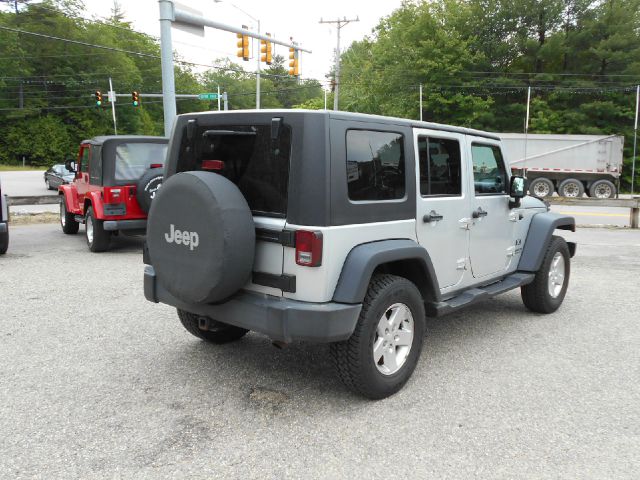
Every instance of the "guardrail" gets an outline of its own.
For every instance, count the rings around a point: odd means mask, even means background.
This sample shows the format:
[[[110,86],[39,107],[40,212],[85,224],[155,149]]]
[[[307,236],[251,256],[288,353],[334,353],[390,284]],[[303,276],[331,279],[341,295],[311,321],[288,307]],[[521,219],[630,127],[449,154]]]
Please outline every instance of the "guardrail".
[[[640,196],[627,199],[607,199],[585,198],[553,197],[548,197],[544,200],[553,205],[568,205],[577,206],[604,207],[630,208],[630,215],[629,219],[630,227],[638,230],[640,221]]]
[[[40,196],[8,196],[8,202],[9,206],[30,205],[34,205],[55,204],[59,203],[59,195],[42,195]]]
[[[602,207],[630,208],[630,214],[629,221],[631,228],[638,229],[640,222],[640,196],[628,199],[606,199],[584,198],[554,197],[549,197],[544,200],[553,205],[570,205],[579,206]],[[41,196],[17,196],[9,197],[9,206],[26,205],[32,205],[55,204],[59,203],[59,195],[43,195]]]

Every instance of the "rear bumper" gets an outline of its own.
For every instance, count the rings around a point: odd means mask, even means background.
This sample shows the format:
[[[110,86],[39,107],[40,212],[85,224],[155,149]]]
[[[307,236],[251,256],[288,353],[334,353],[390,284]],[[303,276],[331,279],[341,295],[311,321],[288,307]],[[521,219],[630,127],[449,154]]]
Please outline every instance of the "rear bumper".
[[[279,297],[241,291],[222,304],[189,304],[176,299],[158,283],[153,267],[145,264],[144,279],[144,292],[147,300],[171,305],[180,309],[264,334],[272,339],[287,342],[302,340],[322,343],[339,341],[348,339],[354,331],[362,305],[361,304],[321,303],[302,302]]]
[[[110,231],[125,230],[146,230],[147,224],[147,219],[139,219],[137,220],[104,220],[103,225],[104,230]]]

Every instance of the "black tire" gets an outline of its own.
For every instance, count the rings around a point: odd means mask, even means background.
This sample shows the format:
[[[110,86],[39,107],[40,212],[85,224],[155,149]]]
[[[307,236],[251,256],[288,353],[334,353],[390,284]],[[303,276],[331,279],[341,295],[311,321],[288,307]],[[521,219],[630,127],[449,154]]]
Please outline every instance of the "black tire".
[[[91,252],[102,252],[108,250],[110,239],[110,232],[104,230],[103,221],[96,219],[92,207],[89,207],[85,216],[85,231],[87,244]],[[92,235],[89,235],[91,231]]]
[[[593,198],[598,198],[603,199],[610,198],[614,198],[616,194],[616,188],[612,181],[607,180],[603,179],[602,180],[598,180],[592,183],[589,189],[589,196]]]
[[[60,196],[60,222],[62,229],[65,234],[76,234],[79,230],[79,223],[75,221],[75,217],[73,213],[67,211],[66,204],[63,196]]]
[[[177,298],[188,303],[209,303],[222,301],[241,289],[251,278],[255,252],[255,226],[250,208],[237,186],[223,176],[211,172],[191,171],[172,175],[166,180],[153,201],[148,219],[146,240],[150,259],[156,273],[159,284]]]
[[[144,212],[148,213],[151,207],[152,202],[161,186],[163,181],[163,170],[160,168],[152,168],[143,175],[138,182],[136,192],[136,198],[140,207]]]
[[[331,351],[335,367],[342,382],[350,389],[370,399],[380,399],[388,397],[401,389],[410,377],[416,367],[422,347],[426,321],[423,299],[417,287],[407,279],[393,275],[375,275],[371,280],[354,333],[348,340],[331,344]],[[377,335],[379,323],[390,307],[397,303],[404,304],[409,310],[413,319],[413,336],[410,348],[404,362],[395,373],[383,374],[374,360],[374,342],[385,339]]]
[[[561,196],[571,198],[581,198],[584,194],[585,191],[583,183],[579,180],[570,178],[564,180],[559,184],[558,189],[558,194]]]
[[[8,223],[7,225],[7,231],[3,233],[0,233],[0,254],[4,254],[7,252],[9,244],[9,234]]]
[[[555,190],[553,182],[546,178],[536,178],[530,183],[529,188],[530,195],[540,198],[546,198],[552,196]]]
[[[568,246],[563,238],[556,236],[552,237],[539,270],[536,274],[533,282],[525,286],[521,287],[521,296],[524,304],[529,310],[539,313],[551,313],[557,310],[563,302],[567,290],[570,274],[570,254]],[[559,292],[555,297],[550,293],[549,280],[549,276],[551,265],[555,256],[559,253],[562,257],[564,264],[564,276],[562,286]]]
[[[213,320],[207,317],[208,323],[208,329],[204,330],[199,327],[201,316],[179,309],[177,309],[179,319],[186,330],[193,335],[201,339],[211,343],[220,344],[227,343],[238,340],[248,333],[248,330],[221,322]]]

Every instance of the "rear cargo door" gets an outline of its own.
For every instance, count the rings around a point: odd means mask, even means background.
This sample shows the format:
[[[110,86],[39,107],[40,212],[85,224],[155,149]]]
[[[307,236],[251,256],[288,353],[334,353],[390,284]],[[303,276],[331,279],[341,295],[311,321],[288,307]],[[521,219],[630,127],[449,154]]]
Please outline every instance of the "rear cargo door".
[[[184,140],[177,171],[201,170],[210,171],[225,176],[239,188],[252,212],[256,229],[256,245],[252,279],[246,289],[272,295],[280,295],[290,287],[283,273],[284,246],[287,242],[285,228],[286,221],[290,155],[291,149],[291,129],[276,118],[252,123],[244,123],[252,117],[243,117],[244,122],[229,123],[229,117],[212,118],[206,125],[198,125],[194,137],[193,154],[189,150],[191,145]]]

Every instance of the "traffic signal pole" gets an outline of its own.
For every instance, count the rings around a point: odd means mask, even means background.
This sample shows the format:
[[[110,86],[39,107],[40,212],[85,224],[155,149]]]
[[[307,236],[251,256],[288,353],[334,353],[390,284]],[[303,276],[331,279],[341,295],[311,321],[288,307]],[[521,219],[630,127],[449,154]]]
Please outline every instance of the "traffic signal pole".
[[[161,27],[160,32],[163,98],[165,135],[170,136],[174,120],[176,116],[175,91],[171,29],[172,24],[203,29],[207,27],[244,35],[255,39],[264,40],[287,47],[294,47],[297,51],[312,52],[294,44],[290,41],[281,41],[269,36],[236,27],[206,18],[199,14],[182,9],[171,0],[159,0],[160,20]]]

